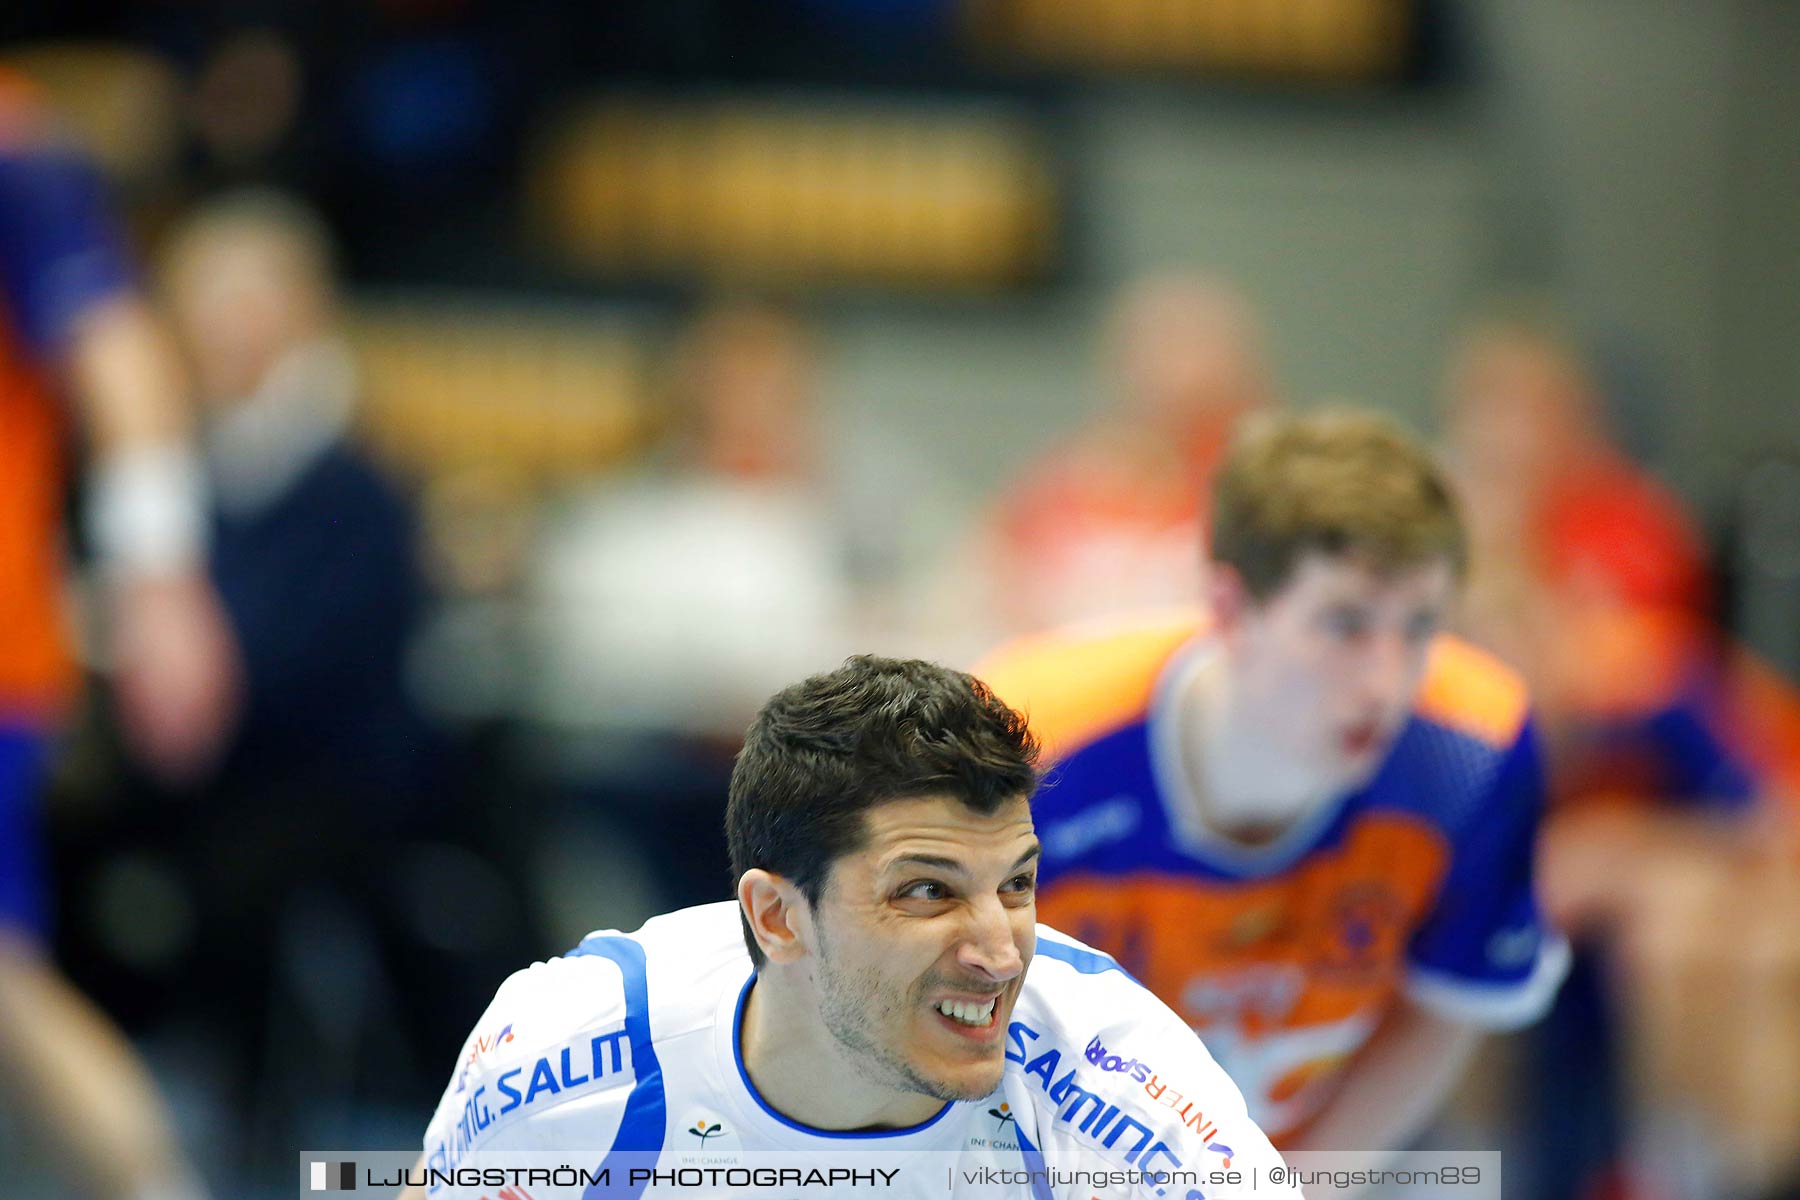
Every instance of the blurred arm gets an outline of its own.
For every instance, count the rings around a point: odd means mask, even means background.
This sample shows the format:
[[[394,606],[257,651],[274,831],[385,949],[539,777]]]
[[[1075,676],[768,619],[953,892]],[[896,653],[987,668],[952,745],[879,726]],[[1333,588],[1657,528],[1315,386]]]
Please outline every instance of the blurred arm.
[[[92,447],[90,519],[107,586],[115,689],[121,727],[134,751],[152,771],[172,782],[189,782],[204,772],[219,754],[234,718],[238,690],[233,647],[220,604],[205,575],[203,478],[188,433],[181,372],[161,325],[141,299],[127,291],[96,304],[74,321],[65,355],[66,374]]]
[[[182,400],[182,377],[175,355],[154,315],[137,295],[125,292],[91,306],[74,322],[68,353],[68,377],[96,456],[100,460],[149,448],[186,445],[189,431],[187,413]]]
[[[229,709],[229,647],[222,616],[203,575],[205,515],[201,472],[188,435],[183,377],[167,336],[141,297],[105,189],[93,165],[68,147],[26,137],[0,145],[0,283],[15,333],[33,360],[54,368],[92,445],[89,512],[95,550],[106,573],[121,724],[133,747],[156,772],[179,779],[199,772],[221,743]]]
[[[1337,1091],[1321,1110],[1285,1148],[1289,1150],[1362,1150],[1397,1151],[1407,1148],[1435,1116],[1462,1075],[1481,1038],[1481,1030],[1470,1024],[1447,1021],[1403,997],[1344,1073]]]
[[[0,929],[0,1081],[12,1096],[32,1099],[13,1110],[36,1123],[74,1175],[86,1181],[93,1195],[112,1200],[196,1200],[204,1194],[176,1155],[172,1131],[165,1125],[150,1079],[113,1027],[80,995],[43,962],[36,951]]]
[[[1342,1074],[1340,1087],[1301,1135],[1302,1147],[1391,1152],[1406,1149],[1437,1113],[1464,1070],[1484,1031],[1514,1029],[1535,1021],[1547,1011],[1569,966],[1567,941],[1546,922],[1536,896],[1533,854],[1545,790],[1534,728],[1521,709],[1519,729],[1482,800],[1455,830],[1455,850],[1434,910],[1410,938],[1406,986],[1379,1028]]]

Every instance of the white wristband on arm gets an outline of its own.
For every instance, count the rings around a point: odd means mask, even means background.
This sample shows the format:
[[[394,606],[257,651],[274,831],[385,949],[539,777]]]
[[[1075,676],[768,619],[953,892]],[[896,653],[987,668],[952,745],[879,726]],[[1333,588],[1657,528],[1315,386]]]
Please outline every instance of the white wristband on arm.
[[[89,469],[87,529],[100,565],[107,573],[164,574],[199,569],[206,544],[206,479],[199,458],[190,448],[176,441],[116,452],[96,461]]]

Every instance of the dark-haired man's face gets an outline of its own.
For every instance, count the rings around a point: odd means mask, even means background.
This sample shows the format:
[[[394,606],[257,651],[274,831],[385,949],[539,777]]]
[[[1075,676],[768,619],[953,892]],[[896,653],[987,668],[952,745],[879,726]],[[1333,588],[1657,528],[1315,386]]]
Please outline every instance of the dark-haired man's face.
[[[951,797],[931,796],[890,801],[867,812],[863,846],[836,861],[815,913],[819,937],[815,981],[824,1025],[867,1081],[899,1091],[952,1100],[982,1099],[999,1087],[1004,1067],[1004,1034],[1035,947],[1035,886],[1038,846],[1027,800],[1022,796],[984,817]]]
[[[1232,630],[1236,663],[1232,680],[1251,712],[1266,714],[1260,726],[1283,757],[1303,766],[1321,782],[1341,789],[1364,784],[1381,763],[1416,701],[1434,637],[1444,625],[1455,593],[1454,571],[1445,558],[1393,572],[1379,572],[1353,555],[1304,554],[1283,586],[1265,601],[1249,603]]]

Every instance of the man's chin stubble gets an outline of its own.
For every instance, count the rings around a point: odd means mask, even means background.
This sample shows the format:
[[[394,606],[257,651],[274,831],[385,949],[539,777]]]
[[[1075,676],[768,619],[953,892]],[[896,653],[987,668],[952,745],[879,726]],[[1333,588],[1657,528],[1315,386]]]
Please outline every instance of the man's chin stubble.
[[[861,1027],[835,1019],[838,1015],[828,1006],[822,1014],[827,1030],[843,1049],[852,1069],[867,1082],[876,1086],[922,1095],[945,1102],[968,1102],[986,1098],[999,1086],[1000,1079],[998,1071],[992,1087],[959,1086],[953,1082],[928,1078],[912,1065],[873,1041]]]

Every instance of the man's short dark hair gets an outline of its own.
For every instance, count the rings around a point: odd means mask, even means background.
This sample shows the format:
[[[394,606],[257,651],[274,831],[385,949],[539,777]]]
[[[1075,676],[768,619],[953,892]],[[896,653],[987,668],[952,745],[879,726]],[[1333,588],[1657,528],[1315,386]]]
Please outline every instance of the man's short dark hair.
[[[1021,716],[970,675],[928,662],[863,655],[779,692],[766,703],[749,729],[731,776],[726,821],[733,879],[756,867],[791,880],[812,906],[819,903],[835,860],[860,848],[866,836],[864,812],[887,802],[926,795],[948,795],[984,816],[1035,790],[1039,745]],[[765,957],[745,921],[745,936],[753,961],[760,967]]]

